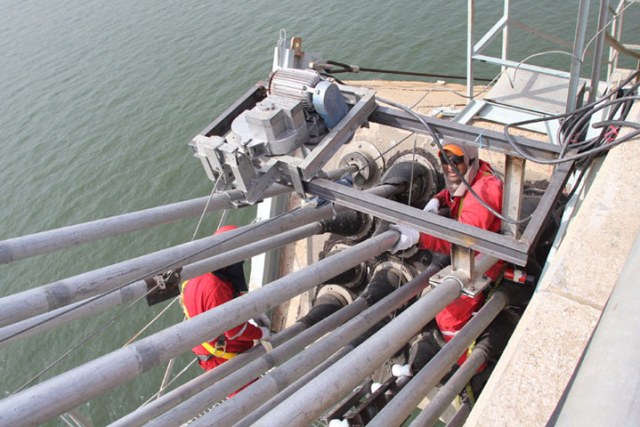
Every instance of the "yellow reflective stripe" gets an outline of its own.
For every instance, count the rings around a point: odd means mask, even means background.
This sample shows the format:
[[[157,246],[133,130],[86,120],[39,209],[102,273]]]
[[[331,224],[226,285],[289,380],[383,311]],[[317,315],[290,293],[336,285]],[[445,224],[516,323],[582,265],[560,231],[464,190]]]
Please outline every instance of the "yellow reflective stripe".
[[[212,346],[209,342],[204,342],[200,344],[211,354],[211,355],[228,360],[233,358],[237,356],[237,353],[232,353],[225,350],[218,350]],[[181,287],[180,300],[180,304],[187,319],[191,317],[190,316],[184,304],[184,290],[188,281],[183,281]]]
[[[216,357],[222,358],[228,360],[233,358],[237,356],[238,353],[234,353],[228,352],[225,350],[217,350],[207,342],[205,342],[201,344],[209,353]]]

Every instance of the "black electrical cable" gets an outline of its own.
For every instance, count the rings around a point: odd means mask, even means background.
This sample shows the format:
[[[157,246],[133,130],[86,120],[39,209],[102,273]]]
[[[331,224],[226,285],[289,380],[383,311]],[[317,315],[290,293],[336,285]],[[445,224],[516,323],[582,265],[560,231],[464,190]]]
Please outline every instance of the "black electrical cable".
[[[489,205],[480,197],[470,184],[459,171],[458,169],[447,156],[443,156],[443,157],[461,180],[461,182],[474,197],[490,212],[498,218],[506,222],[516,224],[524,223],[531,219],[533,214],[525,218],[518,220],[505,216]],[[387,104],[403,110],[410,114],[420,121],[430,133],[439,150],[444,151],[442,144],[438,136],[432,126],[428,123],[418,114],[408,107],[380,97],[377,97],[378,100]]]
[[[631,133],[632,137],[626,136],[622,138],[618,138],[613,142],[590,149],[571,156],[562,156],[556,159],[548,160],[534,157],[524,152],[517,142],[509,132],[510,128],[538,122],[567,117],[574,113],[564,113],[566,114],[557,115],[511,123],[506,125],[504,131],[505,137],[512,148],[525,159],[541,164],[546,164],[550,165],[559,164],[564,162],[582,159],[592,154],[596,154],[607,150],[614,146],[633,138],[636,133]],[[593,113],[616,103],[625,102],[629,100],[635,100],[640,99],[640,96],[629,96],[606,102],[596,108],[589,107],[591,114],[581,116],[580,121],[587,121]],[[636,127],[631,125],[631,122],[625,121],[621,122],[625,126]],[[596,128],[598,123],[591,125]]]
[[[333,70],[329,69],[324,71],[330,74],[345,73],[372,72],[377,73],[412,76],[425,77],[444,78],[451,79],[466,80],[466,76],[460,76],[443,74],[414,72],[410,71],[393,70],[353,66],[337,61],[327,60],[326,64],[333,65],[341,68],[337,70]],[[475,81],[491,82],[493,79],[478,77],[474,77]]]

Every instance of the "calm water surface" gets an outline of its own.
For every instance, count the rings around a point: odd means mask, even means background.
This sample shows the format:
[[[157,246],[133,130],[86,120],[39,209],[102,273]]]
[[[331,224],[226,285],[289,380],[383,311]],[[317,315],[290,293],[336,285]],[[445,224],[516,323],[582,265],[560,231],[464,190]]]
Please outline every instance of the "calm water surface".
[[[385,2],[377,0],[342,2],[278,1],[184,1],[0,0],[0,237],[4,239],[210,194],[211,185],[186,143],[256,81],[267,77],[280,28],[303,38],[305,49],[322,52],[326,58],[368,67],[463,75],[465,71],[466,1]],[[45,379],[120,347],[164,307],[141,304],[92,318],[0,349],[0,391],[7,396],[71,348],[71,354],[39,377]],[[190,240],[197,224],[197,218],[119,238],[0,266],[0,297]],[[101,426],[136,408],[158,389],[164,367],[160,367],[100,398],[81,406],[80,411]],[[547,0],[534,2],[514,1],[515,17],[567,40],[573,38],[577,0],[562,2]],[[512,57],[516,58],[555,47],[524,33],[513,34]],[[502,9],[502,1],[478,1],[479,31],[490,27]],[[146,335],[181,320],[180,309],[173,307]],[[232,223],[249,223],[253,213],[250,209],[232,213]],[[206,218],[197,237],[209,234],[219,219],[214,215]],[[492,77],[496,68],[478,66],[477,74]],[[554,66],[567,67],[568,57],[549,58]],[[353,78],[392,78],[371,73]],[[187,355],[178,360],[178,370],[191,359]],[[191,368],[185,379],[200,373],[197,368]],[[636,12],[626,22],[639,22]]]

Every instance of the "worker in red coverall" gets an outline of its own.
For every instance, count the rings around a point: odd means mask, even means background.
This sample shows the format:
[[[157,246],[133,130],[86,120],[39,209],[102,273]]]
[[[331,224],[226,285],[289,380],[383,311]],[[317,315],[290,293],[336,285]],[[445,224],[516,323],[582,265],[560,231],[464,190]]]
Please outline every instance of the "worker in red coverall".
[[[240,262],[191,279],[182,283],[181,301],[185,315],[190,318],[221,305],[243,294],[248,291],[243,269],[242,262]],[[255,341],[268,338],[270,334],[268,317],[263,314],[252,322],[246,322],[231,329],[214,339],[196,346],[192,350],[198,358],[200,366],[206,371],[210,370],[254,346]],[[215,234],[219,234],[237,228],[231,224],[219,229]]]
[[[483,202],[497,212],[502,212],[503,184],[489,164],[479,159],[478,148],[444,141],[443,149],[439,154],[444,174],[445,188],[434,196],[422,210],[438,214],[443,214],[462,223],[490,231],[500,232],[501,220],[482,203]],[[486,300],[483,292],[474,297],[462,295],[451,303],[435,316],[435,325],[431,323],[426,329],[421,338],[415,341],[410,352],[410,374],[418,371],[431,359],[444,344],[452,339],[481,307]],[[419,248],[446,255],[450,254],[451,245],[448,241],[425,234],[407,226],[391,225],[402,234],[392,252],[410,248],[417,243]],[[487,276],[494,280],[500,277],[504,262],[499,262],[486,272]],[[475,197],[462,182],[461,176],[469,183],[482,202]],[[466,352],[458,359],[458,364],[462,364],[466,358]]]

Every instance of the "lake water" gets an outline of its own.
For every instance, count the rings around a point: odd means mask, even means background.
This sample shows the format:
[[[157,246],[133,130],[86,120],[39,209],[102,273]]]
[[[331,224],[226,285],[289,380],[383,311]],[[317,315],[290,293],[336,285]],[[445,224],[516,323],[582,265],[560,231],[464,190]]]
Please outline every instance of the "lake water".
[[[186,143],[254,83],[269,76],[274,46],[283,27],[291,35],[302,36],[305,50],[322,52],[325,58],[372,68],[465,75],[466,1],[388,2],[377,0],[343,2],[279,1],[245,1],[241,2],[184,0],[180,2],[68,0],[0,0],[0,200],[0,240],[206,195],[212,186]],[[144,302],[62,328],[0,349],[1,392],[7,396],[73,346],[78,348],[40,377],[47,378],[119,347],[161,310],[163,305],[149,308]],[[0,297],[190,240],[198,218],[121,237],[0,266]],[[156,391],[165,367],[160,367],[79,409],[97,425],[105,425],[137,407]],[[565,40],[573,39],[578,1],[514,1],[513,17]],[[527,33],[512,31],[511,58],[522,59],[532,53],[558,48]],[[502,1],[477,1],[478,32],[488,29],[502,12]],[[174,306],[146,335],[180,321],[183,314]],[[568,69],[569,56],[551,54],[531,61]],[[208,235],[216,226],[219,217],[211,215],[204,220],[197,237]],[[232,213],[231,221],[241,225],[252,220],[252,209]],[[636,6],[625,22],[637,35],[639,14]],[[478,65],[477,76],[493,77],[498,71],[495,67]],[[364,74],[339,77],[358,79],[399,77]],[[191,359],[187,355],[178,360],[178,370]],[[191,368],[186,378],[199,374],[198,368]],[[591,7],[593,19],[599,6],[594,2]],[[112,326],[102,327],[116,317]]]

